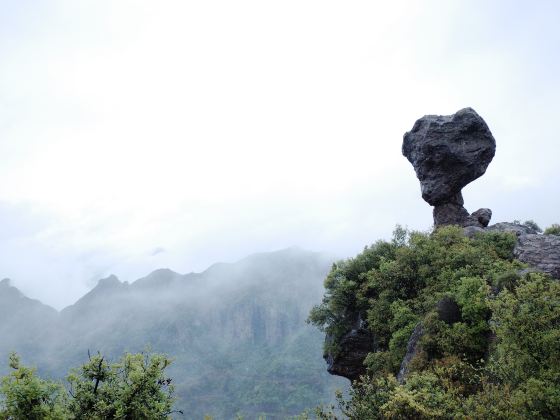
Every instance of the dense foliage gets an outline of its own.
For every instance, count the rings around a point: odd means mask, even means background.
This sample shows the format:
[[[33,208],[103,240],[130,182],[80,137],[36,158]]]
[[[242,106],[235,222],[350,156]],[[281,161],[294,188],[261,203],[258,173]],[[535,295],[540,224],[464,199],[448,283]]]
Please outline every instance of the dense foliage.
[[[37,376],[35,370],[21,365],[19,357],[15,354],[11,354],[9,362],[11,373],[2,379],[0,390],[0,419],[13,420],[25,419],[34,420],[51,420],[67,418],[68,414],[66,403],[67,402],[65,390],[60,384],[42,379]]]
[[[133,419],[144,420],[168,419],[173,412],[173,387],[170,379],[165,376],[165,370],[171,362],[165,355],[140,353],[138,354],[126,354],[116,363],[108,363],[104,357],[98,354],[90,358],[88,362],[68,376],[68,389],[56,382],[39,378],[34,370],[22,365],[17,355],[12,354],[10,358],[11,373],[2,379],[0,390],[0,419],[13,420],[54,420],[77,419]]]
[[[365,360],[369,373],[353,384],[349,399],[339,398],[340,410],[351,419],[408,418],[559,418],[560,411],[560,283],[543,274],[524,273],[522,264],[513,259],[514,235],[505,233],[482,233],[471,239],[464,236],[462,229],[455,227],[445,227],[428,234],[406,231],[398,227],[391,242],[379,242],[367,248],[355,258],[335,264],[325,282],[327,291],[321,304],[312,310],[309,320],[335,338],[328,351],[337,352],[341,337],[357,314],[365,319],[365,324],[375,336],[377,347]],[[420,324],[423,332],[409,367],[408,376],[400,382],[395,378],[407,349],[407,343],[413,329]],[[333,412],[320,410],[319,417],[336,418]]]

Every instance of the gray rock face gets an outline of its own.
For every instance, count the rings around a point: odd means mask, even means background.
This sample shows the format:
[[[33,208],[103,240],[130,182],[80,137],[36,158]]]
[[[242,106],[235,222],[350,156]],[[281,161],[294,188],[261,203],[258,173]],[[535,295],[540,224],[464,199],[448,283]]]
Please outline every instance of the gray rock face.
[[[327,363],[327,370],[330,374],[344,377],[352,381],[359,379],[360,376],[366,373],[366,368],[364,365],[364,361],[368,353],[372,352],[376,350],[375,339],[372,333],[364,327],[361,318],[358,319],[354,327],[347,333],[342,338],[339,342],[340,351],[335,354],[327,353],[323,356]],[[325,340],[327,344],[333,339],[327,335]]]
[[[514,249],[514,254],[516,258],[550,275],[555,278],[560,279],[560,236],[550,235],[528,234],[523,234],[518,237],[517,243]]]
[[[494,224],[488,227],[488,230],[492,231],[505,232],[510,232],[515,233],[519,237],[520,235],[533,234],[538,234],[535,230],[528,226],[517,223],[502,222]]]
[[[400,367],[399,371],[397,375],[397,380],[402,384],[409,372],[409,366],[412,359],[418,354],[419,350],[419,342],[423,335],[423,328],[421,323],[418,323],[415,327],[411,335],[407,344],[407,350]]]
[[[486,226],[492,213],[482,209],[470,215],[463,206],[464,202],[461,193],[463,187],[484,174],[495,153],[495,141],[488,127],[482,118],[472,108],[465,108],[450,116],[427,115],[416,121],[411,131],[405,133],[401,152],[412,164],[420,182],[423,199],[434,207],[434,225],[457,224],[464,226]]]
[[[447,203],[441,205],[435,206],[433,212],[434,223],[436,226],[456,224],[463,226],[472,225],[465,222],[469,220],[470,216],[468,212],[461,204],[453,203]]]
[[[474,238],[478,233],[483,232],[484,232],[484,228],[479,227],[475,226],[468,226],[463,229],[465,236],[466,236],[470,238]]]

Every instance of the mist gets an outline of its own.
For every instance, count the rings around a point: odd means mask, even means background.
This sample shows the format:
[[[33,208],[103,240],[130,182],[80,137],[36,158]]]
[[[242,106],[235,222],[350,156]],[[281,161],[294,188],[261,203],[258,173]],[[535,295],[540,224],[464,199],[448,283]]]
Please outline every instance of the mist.
[[[324,368],[322,354],[323,334],[305,322],[312,306],[320,301],[323,291],[322,282],[332,263],[332,257],[295,248],[275,252],[256,254],[231,264],[215,264],[200,274],[181,275],[170,270],[160,269],[132,283],[122,282],[114,276],[100,280],[94,288],[75,303],[58,312],[38,301],[27,298],[6,280],[0,283],[0,357],[5,360],[9,352],[16,350],[26,363],[38,367],[40,375],[63,381],[69,370],[83,364],[91,354],[101,353],[109,362],[114,362],[125,352],[152,352],[169,354],[173,361],[169,371],[176,389],[176,407],[188,413],[188,418],[202,418],[208,414],[221,418],[233,418],[238,412],[253,416],[266,411],[272,419],[300,413],[312,404],[333,402],[334,390],[347,388],[347,381],[329,375]],[[6,374],[7,366],[0,365],[0,374]]]
[[[557,47],[560,36],[553,19],[560,12],[556,3],[471,2],[463,4],[393,2],[381,6],[367,1],[344,6],[333,2],[285,2],[275,5],[252,2],[188,4],[181,2],[61,2],[5,2],[0,20],[0,147],[1,274],[27,293],[59,309],[74,302],[102,278],[112,274],[130,282],[162,266],[183,273],[203,270],[216,261],[234,261],[248,254],[296,245],[345,257],[377,239],[388,237],[397,223],[423,230],[431,226],[430,208],[420,200],[418,183],[400,151],[402,136],[424,114],[449,114],[469,105],[485,118],[497,141],[497,154],[486,175],[465,191],[467,208],[492,207],[495,221],[530,218],[545,226],[558,221],[557,155],[560,147],[554,136],[559,88]],[[539,196],[541,205],[535,207],[532,198]]]

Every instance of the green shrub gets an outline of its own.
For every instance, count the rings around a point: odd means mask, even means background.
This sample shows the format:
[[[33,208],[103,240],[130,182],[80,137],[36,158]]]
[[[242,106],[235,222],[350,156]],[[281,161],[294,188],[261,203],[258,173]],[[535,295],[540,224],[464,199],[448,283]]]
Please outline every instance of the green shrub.
[[[10,355],[9,365],[12,370],[10,374],[3,378],[0,387],[0,419],[29,420],[59,420],[69,418],[69,413],[66,406],[67,399],[65,390],[60,384],[42,379],[37,376],[35,370],[21,365],[19,357],[15,354]]]
[[[560,224],[552,224],[552,225],[545,229],[544,234],[551,235],[555,235],[560,236]]]
[[[542,229],[540,227],[535,221],[531,220],[528,220],[524,222],[523,225],[528,227],[532,229],[538,233],[542,233]]]
[[[171,361],[163,355],[145,353],[131,354],[126,353],[117,363],[109,363],[102,355],[96,355],[78,369],[73,370],[68,377],[69,387],[68,391],[60,384],[37,377],[34,370],[21,365],[18,357],[14,353],[10,357],[10,366],[13,370],[9,375],[3,378],[0,388],[0,420],[13,420],[120,419],[136,419],[141,420],[170,419],[171,414],[177,412],[172,410],[173,401],[171,380],[163,374]]]

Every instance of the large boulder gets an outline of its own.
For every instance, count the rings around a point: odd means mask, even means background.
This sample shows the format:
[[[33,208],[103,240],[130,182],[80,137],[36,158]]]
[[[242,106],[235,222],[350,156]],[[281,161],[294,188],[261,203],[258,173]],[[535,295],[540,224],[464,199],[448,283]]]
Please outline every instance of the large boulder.
[[[434,225],[457,224],[464,226],[487,226],[491,213],[489,209],[479,210],[471,215],[465,210],[461,191],[464,186],[483,175],[494,156],[496,146],[495,141],[485,121],[472,108],[465,108],[450,116],[427,115],[417,120],[412,129],[404,135],[402,153],[412,164],[420,182],[423,199],[434,207]]]

